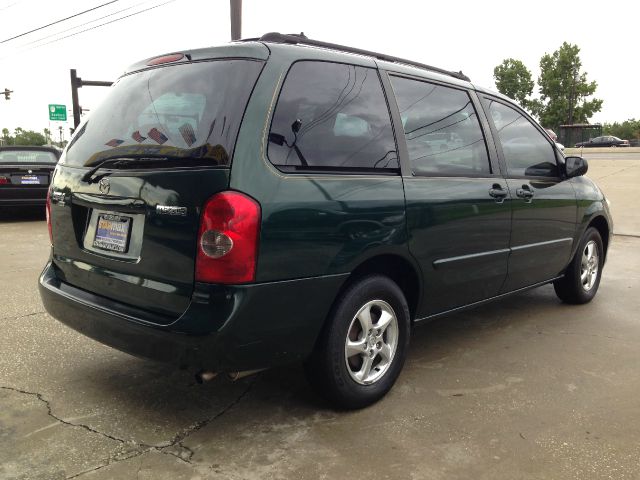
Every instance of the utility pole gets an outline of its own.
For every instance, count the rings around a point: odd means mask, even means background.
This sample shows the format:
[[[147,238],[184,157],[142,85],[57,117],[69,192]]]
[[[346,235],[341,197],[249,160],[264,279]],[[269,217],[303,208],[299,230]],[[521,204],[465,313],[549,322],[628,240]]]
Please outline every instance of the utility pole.
[[[230,10],[231,32],[231,40],[237,40],[241,39],[242,13],[242,0],[230,0]]]

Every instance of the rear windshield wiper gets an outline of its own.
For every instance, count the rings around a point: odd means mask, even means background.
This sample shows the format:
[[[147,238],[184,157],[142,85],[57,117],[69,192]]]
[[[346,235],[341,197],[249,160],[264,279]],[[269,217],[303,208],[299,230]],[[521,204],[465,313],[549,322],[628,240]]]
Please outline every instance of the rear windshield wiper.
[[[155,163],[176,160],[189,162],[190,158],[179,157],[175,156],[157,156],[157,157],[146,155],[143,157],[112,157],[100,160],[98,162],[91,165],[92,168],[81,177],[81,180],[90,184],[99,181],[99,179],[107,175],[107,173],[94,177],[94,175],[99,169],[107,166],[118,167],[126,165],[136,164]]]

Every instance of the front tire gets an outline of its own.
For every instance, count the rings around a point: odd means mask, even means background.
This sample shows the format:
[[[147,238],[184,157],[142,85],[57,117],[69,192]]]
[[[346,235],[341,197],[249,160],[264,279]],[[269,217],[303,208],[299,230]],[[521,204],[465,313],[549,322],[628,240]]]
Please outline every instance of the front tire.
[[[597,293],[601,277],[604,260],[604,251],[601,236],[596,228],[590,227],[586,231],[581,240],[578,248],[566,272],[564,277],[554,282],[554,288],[557,295],[563,302],[573,304],[582,304],[590,302]]]
[[[337,408],[353,409],[363,408],[379,400],[392,388],[403,366],[408,349],[410,333],[410,315],[406,300],[400,288],[389,278],[379,275],[370,275],[349,286],[339,297],[331,313],[327,324],[310,358],[305,365],[308,382]]]

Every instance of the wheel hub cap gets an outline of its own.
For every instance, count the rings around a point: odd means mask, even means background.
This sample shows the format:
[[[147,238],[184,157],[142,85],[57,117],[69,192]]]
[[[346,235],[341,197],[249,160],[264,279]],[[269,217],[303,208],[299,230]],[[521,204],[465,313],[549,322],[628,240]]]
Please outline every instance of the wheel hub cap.
[[[366,303],[356,314],[349,327],[345,344],[345,359],[347,370],[353,380],[362,385],[373,384],[385,375],[393,360],[398,346],[398,322],[396,314],[389,304],[381,300],[374,300]]]
[[[596,283],[598,276],[599,264],[598,245],[593,241],[589,241],[584,248],[581,261],[581,270],[580,275],[582,287],[585,291],[590,291]]]

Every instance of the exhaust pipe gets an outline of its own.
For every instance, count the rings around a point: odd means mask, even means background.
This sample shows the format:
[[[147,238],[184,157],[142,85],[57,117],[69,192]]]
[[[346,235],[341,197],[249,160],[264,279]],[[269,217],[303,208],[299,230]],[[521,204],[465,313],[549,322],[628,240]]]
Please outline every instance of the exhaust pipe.
[[[209,381],[214,379],[218,374],[216,372],[208,371],[201,371],[197,373],[196,372],[195,376],[197,383],[202,384]]]
[[[240,379],[266,370],[266,368],[260,368],[262,369],[248,370],[247,371],[231,372],[227,373],[227,377],[232,381],[236,381]]]

